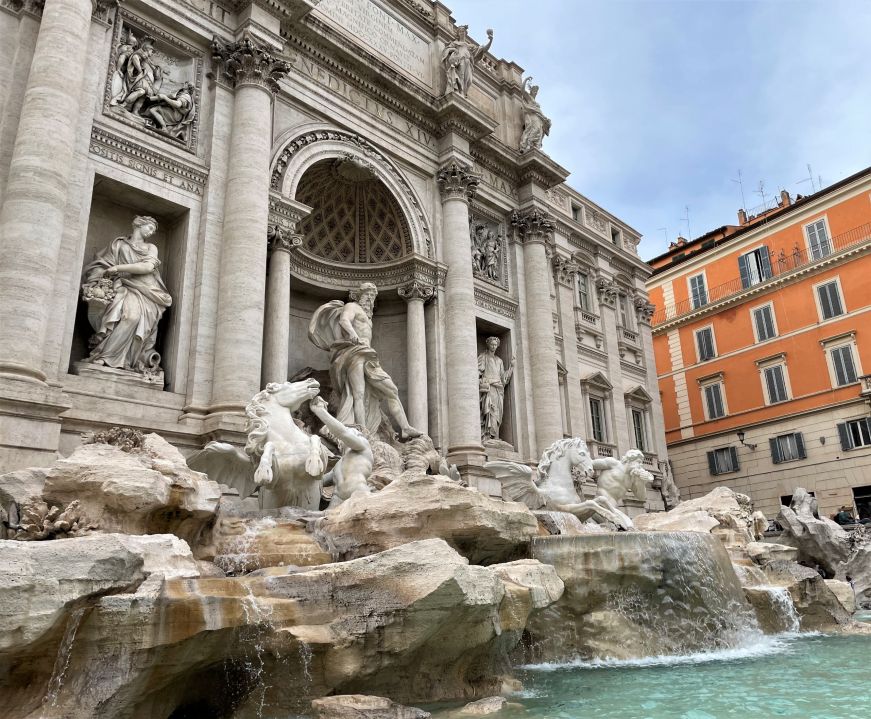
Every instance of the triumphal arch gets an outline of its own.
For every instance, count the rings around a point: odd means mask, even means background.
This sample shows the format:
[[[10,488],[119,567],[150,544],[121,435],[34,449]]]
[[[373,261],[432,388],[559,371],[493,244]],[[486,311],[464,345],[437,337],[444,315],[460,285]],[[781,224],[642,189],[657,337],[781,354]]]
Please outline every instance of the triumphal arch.
[[[498,57],[498,28],[478,43],[439,1],[402,0],[0,0],[0,471],[47,463],[75,447],[82,433],[118,424],[159,432],[187,453],[214,439],[243,441],[244,404],[268,382],[325,374],[330,356],[308,338],[312,313],[329,300],[345,300],[365,282],[378,287],[372,320],[374,349],[396,386],[409,418],[469,479],[486,489],[485,459],[531,460],[560,436],[583,436],[597,456],[619,456],[632,447],[643,450],[647,468],[658,475],[668,470],[649,326],[652,309],[642,283],[650,269],[637,257],[638,232],[565,183],[568,172],[544,151],[551,125],[538,102],[538,88],[516,63]]]

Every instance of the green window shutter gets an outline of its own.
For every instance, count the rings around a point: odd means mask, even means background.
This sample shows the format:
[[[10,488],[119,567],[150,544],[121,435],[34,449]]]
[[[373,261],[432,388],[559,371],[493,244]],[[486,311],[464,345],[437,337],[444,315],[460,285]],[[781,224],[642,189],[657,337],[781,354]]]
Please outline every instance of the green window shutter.
[[[716,457],[714,451],[707,451],[707,457],[709,466],[709,470],[711,475],[717,475],[718,473],[716,463]]]
[[[847,450],[851,449],[851,444],[849,435],[846,423],[838,423],[837,428],[838,432],[842,450],[846,451]]]
[[[750,273],[748,263],[748,255],[743,255],[738,257],[739,271],[742,287],[742,288],[746,288],[750,286]]]
[[[761,268],[762,279],[767,279],[772,277],[772,270],[770,260],[770,255],[768,247],[764,246],[758,249]]]
[[[769,438],[770,449],[773,463],[778,465],[782,460],[782,456],[780,450],[779,444],[776,437],[772,437],[774,438]]]
[[[731,454],[732,467],[734,471],[738,471],[740,467],[737,454],[737,450],[734,446],[729,447],[730,456]]]
[[[802,432],[797,432],[799,433],[795,433],[795,438],[799,456],[800,460],[806,458],[806,453],[805,446]]]

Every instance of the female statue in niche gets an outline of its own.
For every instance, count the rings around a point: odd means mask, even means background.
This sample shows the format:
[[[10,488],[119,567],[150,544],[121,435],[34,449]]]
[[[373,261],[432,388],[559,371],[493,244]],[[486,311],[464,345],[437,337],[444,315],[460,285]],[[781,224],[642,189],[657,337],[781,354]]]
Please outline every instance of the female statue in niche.
[[[482,440],[500,440],[500,430],[503,420],[505,386],[510,382],[514,369],[514,357],[506,371],[502,359],[495,354],[501,342],[498,337],[492,336],[485,339],[486,351],[478,356],[479,385],[480,399]]]
[[[95,332],[90,343],[92,349],[87,361],[113,368],[133,371],[155,379],[160,375],[160,356],[155,350],[158,323],[163,313],[173,302],[160,276],[157,247],[146,240],[157,231],[157,221],[147,216],[138,216],[133,219],[131,235],[116,238],[84,269],[83,300],[89,305],[88,318]]]

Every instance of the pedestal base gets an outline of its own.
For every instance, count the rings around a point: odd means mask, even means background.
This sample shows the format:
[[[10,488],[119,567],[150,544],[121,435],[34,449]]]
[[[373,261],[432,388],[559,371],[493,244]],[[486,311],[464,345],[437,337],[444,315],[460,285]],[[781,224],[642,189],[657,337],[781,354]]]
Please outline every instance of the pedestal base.
[[[164,374],[162,370],[154,374],[146,375],[132,371],[113,368],[85,361],[74,362],[72,373],[82,376],[97,377],[116,382],[142,387],[148,387],[163,390],[164,386]]]
[[[22,379],[0,374],[0,446],[0,474],[17,469],[34,466],[41,467],[49,466],[57,459],[61,424],[60,415],[71,407],[68,396],[58,387],[33,380]]]

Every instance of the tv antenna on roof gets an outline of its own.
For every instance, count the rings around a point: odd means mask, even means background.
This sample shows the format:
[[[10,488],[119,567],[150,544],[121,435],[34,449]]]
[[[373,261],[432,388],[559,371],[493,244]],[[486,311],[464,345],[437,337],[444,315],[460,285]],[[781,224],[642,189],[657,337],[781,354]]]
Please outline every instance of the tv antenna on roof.
[[[662,228],[657,228],[657,231],[662,231],[664,234],[666,245],[667,247],[669,243],[669,240],[668,231],[667,227],[660,227]]]
[[[680,219],[682,222],[686,222],[687,228],[688,240],[692,240],[692,234],[690,224],[690,214],[689,207],[685,205],[685,217],[681,217]]]
[[[740,191],[742,202],[741,208],[746,210],[747,208],[746,200],[744,194],[742,172],[740,168],[738,171],[738,179],[731,179],[732,182],[739,184]]]
[[[810,182],[812,187],[812,191],[814,194],[817,190],[814,180],[812,168],[809,162],[806,166],[808,171],[808,177],[798,181],[798,185],[806,182]],[[819,184],[820,190],[822,187],[822,181],[820,176],[819,179]]]
[[[764,212],[767,208],[767,203],[764,184],[764,180],[760,180],[758,188],[756,192],[761,195],[762,201],[762,211]]]

